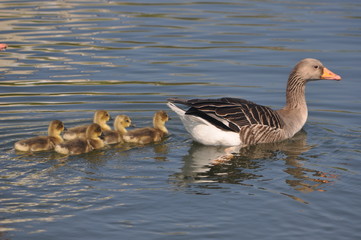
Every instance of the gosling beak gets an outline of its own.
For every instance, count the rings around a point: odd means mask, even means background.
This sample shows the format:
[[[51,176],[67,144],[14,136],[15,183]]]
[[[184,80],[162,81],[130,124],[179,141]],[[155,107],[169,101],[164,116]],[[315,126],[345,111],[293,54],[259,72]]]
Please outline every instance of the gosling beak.
[[[341,76],[338,75],[334,73],[325,67],[323,69],[323,74],[321,75],[321,79],[333,80],[337,80],[338,81],[342,79]]]

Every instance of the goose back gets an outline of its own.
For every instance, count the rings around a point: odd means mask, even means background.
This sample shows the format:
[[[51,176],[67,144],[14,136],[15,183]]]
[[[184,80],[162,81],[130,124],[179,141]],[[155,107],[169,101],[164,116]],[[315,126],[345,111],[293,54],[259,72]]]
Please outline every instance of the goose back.
[[[165,137],[166,133],[158,129],[148,127],[144,128],[136,129],[135,130],[129,131],[124,135],[124,141],[130,143],[147,144],[160,141]]]

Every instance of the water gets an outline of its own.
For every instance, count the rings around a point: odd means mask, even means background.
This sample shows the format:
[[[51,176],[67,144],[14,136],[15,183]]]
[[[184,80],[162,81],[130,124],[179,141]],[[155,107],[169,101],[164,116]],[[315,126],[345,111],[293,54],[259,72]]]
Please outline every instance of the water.
[[[361,236],[360,177],[360,89],[359,74],[361,46],[361,4],[352,0],[338,1],[127,1],[8,1],[0,0],[0,42],[10,44],[6,52],[0,52],[0,82],[1,86],[0,125],[1,154],[0,159],[0,239],[240,239],[340,239],[357,239]],[[286,78],[296,62],[305,57],[319,58],[331,70],[344,78],[341,82],[323,81],[309,83],[307,90],[309,118],[304,130],[291,139],[281,143],[254,146],[240,150],[231,161],[213,161],[224,154],[225,148],[208,147],[193,143],[174,113],[170,113],[173,118],[168,124],[171,135],[163,142],[142,147],[116,146],[77,156],[66,157],[50,152],[19,154],[12,149],[16,140],[46,133],[48,122],[54,119],[62,120],[69,127],[89,122],[95,109],[107,109],[113,116],[127,113],[139,127],[150,125],[153,112],[166,108],[166,97],[201,98],[226,96],[244,98],[275,108],[283,107]]]

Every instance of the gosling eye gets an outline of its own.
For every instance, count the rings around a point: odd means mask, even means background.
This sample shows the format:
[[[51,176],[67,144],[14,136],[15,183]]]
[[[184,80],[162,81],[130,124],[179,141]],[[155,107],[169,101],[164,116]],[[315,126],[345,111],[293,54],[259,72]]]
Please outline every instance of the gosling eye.
[[[319,69],[321,67],[318,65],[314,65],[313,68],[315,69]]]

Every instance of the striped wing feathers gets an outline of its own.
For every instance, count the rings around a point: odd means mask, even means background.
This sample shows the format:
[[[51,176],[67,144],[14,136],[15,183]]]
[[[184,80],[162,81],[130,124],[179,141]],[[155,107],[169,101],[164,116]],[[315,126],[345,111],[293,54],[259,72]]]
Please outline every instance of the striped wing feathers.
[[[228,131],[240,132],[241,127],[255,125],[264,126],[268,129],[280,129],[284,125],[277,112],[274,111],[268,107],[256,104],[252,102],[243,99],[229,98],[223,98],[219,99],[194,99],[190,100],[174,99],[168,99],[175,103],[180,103],[191,107],[186,112],[186,114],[200,117],[206,120],[221,129]]]

